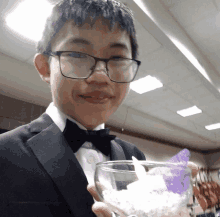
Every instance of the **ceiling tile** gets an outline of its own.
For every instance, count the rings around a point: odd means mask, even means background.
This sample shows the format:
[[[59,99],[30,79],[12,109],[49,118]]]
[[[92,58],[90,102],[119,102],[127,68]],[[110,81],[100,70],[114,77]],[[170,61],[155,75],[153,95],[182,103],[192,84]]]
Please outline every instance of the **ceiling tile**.
[[[220,0],[214,0],[219,10],[220,10]]]
[[[191,89],[187,92],[180,93],[180,95],[187,99],[187,100],[202,99],[204,97],[212,95],[210,91],[208,90],[207,89],[204,85],[200,85],[196,87]]]
[[[141,46],[139,46],[139,55],[140,57],[144,55],[146,55],[154,51],[159,49],[161,46],[161,44],[145,29],[137,20],[135,23],[137,34],[138,45],[139,44],[143,45]]]
[[[196,124],[200,125],[201,127],[205,127],[205,126],[213,123],[213,121],[212,117],[204,113],[198,113],[200,114],[196,114],[191,116],[185,117],[186,119],[191,121],[195,123]]]
[[[6,27],[0,26],[0,33],[1,37],[0,44],[0,50],[1,52],[6,54],[19,60],[25,61],[35,54],[35,43],[29,41],[15,33],[14,33],[11,31]]]
[[[163,120],[167,122],[168,123],[175,125],[176,125],[176,122],[178,122],[178,118],[179,118],[177,114],[173,113],[172,114],[172,115],[167,116],[163,116]],[[171,121],[172,120],[174,121]]]
[[[208,16],[213,13],[216,13],[217,10],[212,1],[202,0],[184,0],[186,1],[182,1],[170,9],[170,10],[179,23],[184,27],[192,25],[200,20],[204,17]]]
[[[177,111],[191,107],[192,107],[192,104],[184,100],[180,97],[172,99],[166,101],[164,104],[165,107],[166,105],[166,108],[176,113]]]
[[[127,106],[132,107],[136,106],[141,100],[143,97],[141,94],[139,94],[132,90],[131,89],[128,95],[125,99],[123,103],[123,104]]]
[[[219,110],[220,106],[220,102],[218,102],[220,101],[208,104],[203,104],[203,105],[201,104],[200,106],[201,110],[202,110],[208,114],[208,115],[213,116],[217,115],[217,116],[219,115],[220,117],[220,108]]]
[[[176,130],[171,128],[164,123],[162,123],[155,121],[153,117],[145,118],[141,116],[133,114],[130,114],[126,122],[127,123],[131,125],[132,125],[132,130],[136,129],[140,132],[142,131],[143,133],[143,129],[147,129],[147,134],[145,131],[145,134],[154,136],[160,134],[160,136],[164,136],[164,132],[166,135],[167,131],[169,133],[167,134],[172,133]],[[139,122],[138,123],[138,124],[135,123]]]
[[[216,147],[214,148],[219,149],[220,147],[220,129],[215,129],[217,130],[214,130],[216,137]],[[219,8],[220,10],[220,7]]]
[[[160,0],[167,8],[171,8],[178,4],[180,1],[183,1],[181,0]]]
[[[218,72],[220,76],[220,51],[212,53],[210,53],[212,54],[207,57],[209,60],[213,65]]]
[[[183,98],[190,102],[192,105],[196,105],[197,107],[201,109],[200,105],[208,105],[212,103],[219,101],[213,94],[209,93],[208,95],[207,92],[210,92],[206,89],[205,93],[204,91],[203,93],[204,89],[201,89],[200,91],[200,85],[198,88],[194,88],[187,92],[181,93],[180,94]],[[200,95],[201,97],[197,96]],[[196,92],[197,91],[199,92]]]
[[[218,44],[219,44],[219,32],[215,33],[217,34],[214,34],[208,38],[204,39],[201,38],[201,39],[198,38],[195,42],[203,52],[205,55],[209,56],[210,53],[218,53],[220,52],[219,50],[219,46],[215,46]]]
[[[148,102],[146,101],[149,99],[155,102],[156,103],[161,101],[165,101],[167,99],[171,98],[173,94],[173,92],[168,89],[164,87],[160,88],[159,88],[146,93],[142,94],[143,98],[142,96],[142,103]]]
[[[201,105],[208,105],[216,102],[220,102],[219,101],[214,95],[207,95],[209,96],[205,96],[201,98],[197,98],[194,100],[192,101],[199,107]]]
[[[189,77],[187,77],[185,78],[180,81],[176,81],[175,83],[169,83],[167,86],[177,93],[180,94],[182,93],[180,92],[186,92],[186,91],[196,87],[202,84],[200,78],[197,77],[199,76],[193,75]]]
[[[214,121],[213,124],[218,123],[220,123],[220,115],[216,113],[217,114],[215,114],[211,116]]]
[[[190,92],[180,92],[179,94],[185,99],[190,102],[194,102],[193,101],[195,98],[192,96]]]
[[[193,123],[193,122],[190,121],[179,115],[174,115],[176,116],[170,117],[169,122],[180,127],[189,131],[192,131],[190,130],[195,129],[195,127]]]
[[[162,114],[164,112],[164,110],[168,110],[172,115],[176,113],[179,109],[183,109],[186,108],[191,105],[191,104],[184,100],[176,94],[169,90],[165,88],[156,90],[146,93],[141,99],[141,103],[136,103],[138,104],[134,107],[141,110],[142,111],[149,112],[156,111],[159,109]]]
[[[128,104],[133,105],[134,108],[142,112],[148,112],[153,110],[158,110],[158,108],[162,108],[157,102],[161,101],[162,97],[163,99],[169,97],[169,93],[166,88],[160,88],[155,90],[154,90],[140,95],[138,99],[135,99],[135,94],[133,94],[133,97],[129,99]]]
[[[176,64],[178,61],[172,53],[167,49],[163,47],[163,48],[160,49],[155,51],[148,55],[143,55],[140,59],[142,62],[137,76],[140,78],[141,77],[151,74],[153,74],[158,71],[162,71],[166,68],[171,67],[171,66]]]
[[[216,18],[219,13],[219,12],[216,11],[208,17],[204,18],[196,23],[190,26],[185,28],[186,30],[186,31],[193,40],[195,43],[197,40],[201,40],[209,38],[213,35],[218,33],[218,34],[220,33],[220,29],[218,27],[216,22]]]
[[[158,104],[154,102],[154,103],[151,102],[150,104],[150,101],[148,105],[145,101],[145,103],[139,103],[135,106],[135,110],[136,109],[141,112],[146,113],[150,113],[148,112],[158,110],[159,107],[162,111],[162,109]]]
[[[157,107],[157,109],[149,111],[148,114],[153,115],[155,117],[162,119],[175,115],[173,114],[175,113],[167,109],[160,106],[161,107]]]
[[[191,75],[192,73],[184,66],[179,62],[178,63],[170,67],[163,70],[164,71],[159,71],[155,72],[155,77],[159,79],[163,84],[167,84],[175,82],[180,80],[186,77]]]
[[[205,127],[202,127],[197,124],[193,125],[196,127],[193,129],[192,128],[192,132],[193,132],[212,141],[215,142],[216,140],[216,134],[215,130],[211,131],[205,129]]]

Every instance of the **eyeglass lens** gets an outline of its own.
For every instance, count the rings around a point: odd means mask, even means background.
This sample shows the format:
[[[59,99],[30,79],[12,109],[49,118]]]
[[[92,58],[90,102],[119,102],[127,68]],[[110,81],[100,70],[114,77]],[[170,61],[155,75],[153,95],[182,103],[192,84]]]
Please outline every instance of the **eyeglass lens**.
[[[94,71],[95,60],[94,58],[88,55],[80,53],[68,52],[64,52],[60,57],[61,70],[64,76],[72,78],[87,78],[92,72],[93,69]],[[107,68],[110,79],[120,82],[127,82],[132,81],[136,73],[138,66],[136,62],[136,61],[125,59],[120,58],[118,59],[111,59],[107,64]]]

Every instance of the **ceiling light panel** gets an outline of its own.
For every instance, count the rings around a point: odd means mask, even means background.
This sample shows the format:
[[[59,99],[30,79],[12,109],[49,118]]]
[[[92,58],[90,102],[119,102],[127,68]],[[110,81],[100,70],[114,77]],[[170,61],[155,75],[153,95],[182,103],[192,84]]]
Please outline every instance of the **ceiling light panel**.
[[[41,39],[45,24],[47,17],[51,14],[53,5],[48,2],[49,1],[43,0],[25,0],[20,3],[11,13],[6,16],[5,20],[8,27],[16,33],[14,34],[18,33],[21,36],[36,42],[40,40]]]
[[[178,111],[177,110],[177,114],[182,115],[180,116],[185,117],[197,114],[202,113],[202,109],[201,111],[197,106],[192,106],[194,107],[190,107],[190,108]]]
[[[130,86],[132,90],[140,94],[142,94],[156,89],[159,88],[163,87],[163,84],[157,79],[156,78],[149,75],[145,77],[137,80],[133,82],[132,82]]]
[[[215,123],[217,124],[208,125],[204,127],[208,130],[212,130],[219,129],[220,127],[220,123]]]

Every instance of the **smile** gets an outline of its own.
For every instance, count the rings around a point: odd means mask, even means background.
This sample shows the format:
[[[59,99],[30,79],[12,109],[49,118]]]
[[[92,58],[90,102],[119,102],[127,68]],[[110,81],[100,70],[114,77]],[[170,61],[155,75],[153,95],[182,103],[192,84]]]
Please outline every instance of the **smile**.
[[[90,103],[97,104],[102,104],[106,103],[109,99],[112,99],[108,97],[104,97],[90,96],[81,96],[83,99]]]
[[[102,99],[107,98],[109,97],[104,97],[90,96],[81,96],[84,98],[91,98]]]

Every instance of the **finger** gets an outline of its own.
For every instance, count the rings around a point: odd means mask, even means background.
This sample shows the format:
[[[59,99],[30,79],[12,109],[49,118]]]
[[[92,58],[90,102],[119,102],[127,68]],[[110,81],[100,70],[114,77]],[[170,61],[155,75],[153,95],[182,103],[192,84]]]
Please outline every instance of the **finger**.
[[[96,202],[92,207],[92,211],[99,217],[99,216],[102,217],[100,216],[105,217],[111,217],[111,212],[112,212],[105,203],[101,202]]]
[[[88,184],[87,189],[92,196],[93,196],[96,201],[100,201],[98,194],[94,185],[89,185]]]
[[[188,165],[187,165],[192,171],[192,178],[196,177],[199,170],[199,169],[198,165],[192,162],[188,162]]]
[[[96,184],[98,187],[98,189],[99,187],[101,191],[108,190],[104,185],[97,181]]]

